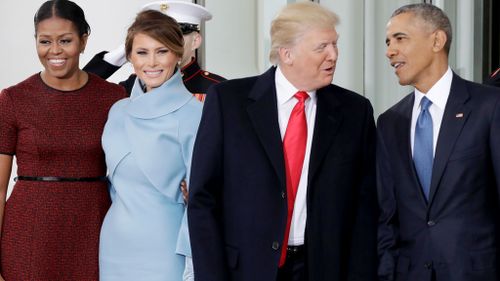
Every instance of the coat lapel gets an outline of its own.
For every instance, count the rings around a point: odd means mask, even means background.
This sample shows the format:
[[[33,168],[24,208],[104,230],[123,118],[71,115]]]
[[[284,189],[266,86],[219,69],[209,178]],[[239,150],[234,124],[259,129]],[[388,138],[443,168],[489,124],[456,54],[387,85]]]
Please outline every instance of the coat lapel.
[[[105,151],[106,163],[108,171],[108,178],[113,182],[114,173],[119,164],[127,155],[131,153],[130,145],[123,120],[127,118],[126,114],[124,113],[124,109],[130,101],[129,99],[124,99],[117,102],[113,107],[109,115],[103,131],[102,142],[103,150]]]
[[[179,184],[187,172],[182,156],[179,152],[178,134],[179,126],[178,115],[172,113],[180,112],[183,107],[194,99],[182,83],[180,72],[176,71],[173,76],[159,87],[153,89],[147,93],[143,92],[137,79],[132,91],[130,101],[125,108],[126,117],[123,122],[130,148],[140,169],[152,185],[162,194],[182,205],[183,201],[179,188],[169,188],[172,182]],[[166,164],[170,172],[165,172]]]
[[[253,88],[249,94],[249,98],[250,102],[247,108],[248,115],[256,133],[280,181],[282,188],[286,188],[284,162],[283,149],[278,120],[277,101],[275,83],[275,72],[276,68],[274,66],[258,78]]]
[[[429,199],[430,204],[431,204],[437,191],[441,179],[450,155],[466,121],[471,110],[465,105],[470,96],[466,89],[465,82],[454,73],[450,92],[443,117],[440,130],[434,159],[431,184]]]
[[[311,153],[309,165],[309,175],[308,182],[309,184],[318,171],[324,158],[327,154],[328,150],[332,144],[343,118],[340,108],[340,102],[335,98],[335,94],[333,86],[329,86],[317,90],[317,109],[312,143],[311,148]]]

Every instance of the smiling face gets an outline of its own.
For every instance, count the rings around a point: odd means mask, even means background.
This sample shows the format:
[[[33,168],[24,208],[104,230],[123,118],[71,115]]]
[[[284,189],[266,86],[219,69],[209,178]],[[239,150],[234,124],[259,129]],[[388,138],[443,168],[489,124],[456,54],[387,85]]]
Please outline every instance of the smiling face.
[[[85,48],[87,40],[87,35],[79,36],[75,26],[71,21],[57,17],[51,17],[38,23],[36,31],[36,48],[39,59],[45,69],[42,73],[45,80],[50,84],[55,81],[63,79],[71,79],[77,76],[79,72],[79,60],[80,54]]]
[[[338,56],[338,50],[337,45],[338,35],[335,28],[320,28],[316,27],[310,29],[302,36],[298,39],[296,44],[290,48],[280,48],[280,66],[286,78],[299,90],[310,91],[318,89],[328,85],[332,82]]]
[[[163,44],[149,36],[139,33],[134,36],[131,53],[129,59],[133,66],[136,74],[140,80],[144,82],[148,92],[152,89],[160,86],[172,76],[180,57],[176,55],[172,52]]]
[[[443,67],[445,71],[447,67],[447,56],[443,48],[443,31],[434,31],[418,17],[411,13],[402,13],[392,18],[387,25],[386,34],[386,55],[390,61],[391,66],[395,68],[395,74],[398,76],[400,85],[412,85],[424,93],[444,74]]]

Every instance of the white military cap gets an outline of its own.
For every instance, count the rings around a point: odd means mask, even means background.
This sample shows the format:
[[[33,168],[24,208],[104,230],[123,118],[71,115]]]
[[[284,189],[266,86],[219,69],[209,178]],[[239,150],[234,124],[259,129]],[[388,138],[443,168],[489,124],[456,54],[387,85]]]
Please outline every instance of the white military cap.
[[[156,10],[161,12],[175,19],[179,23],[184,23],[198,25],[203,21],[207,21],[211,19],[212,15],[207,9],[200,5],[185,1],[155,1],[157,2],[152,2],[142,7],[142,10]]]

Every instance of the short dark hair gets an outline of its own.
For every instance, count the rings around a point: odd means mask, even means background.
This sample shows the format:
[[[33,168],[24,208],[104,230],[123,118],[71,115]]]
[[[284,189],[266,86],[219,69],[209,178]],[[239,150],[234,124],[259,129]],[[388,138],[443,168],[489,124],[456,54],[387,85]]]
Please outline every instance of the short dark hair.
[[[125,47],[126,57],[129,58],[132,51],[133,41],[137,34],[144,34],[156,40],[164,45],[172,52],[179,57],[182,57],[184,49],[184,42],[182,33],[178,23],[172,18],[158,11],[152,10],[141,11],[136,17],[135,20],[129,28],[127,34],[125,42]]]
[[[394,11],[391,18],[404,13],[411,13],[424,21],[432,26],[432,28],[441,30],[445,32],[447,39],[444,48],[447,54],[449,53],[451,47],[452,37],[452,29],[450,21],[446,14],[439,8],[431,4],[423,3],[413,4],[403,6]]]
[[[71,21],[75,26],[77,30],[80,37],[85,34],[90,35],[90,27],[87,21],[86,22],[84,11],[75,3],[71,1],[67,0],[49,0],[42,4],[38,10],[35,14],[34,19],[35,33],[37,32],[38,24],[42,21],[53,17],[57,17]]]

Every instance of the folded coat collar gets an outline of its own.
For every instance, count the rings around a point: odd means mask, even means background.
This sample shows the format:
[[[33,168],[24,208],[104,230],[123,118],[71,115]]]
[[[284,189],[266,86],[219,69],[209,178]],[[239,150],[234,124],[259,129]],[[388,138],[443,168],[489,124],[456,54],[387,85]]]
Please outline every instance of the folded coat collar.
[[[157,118],[170,113],[178,109],[188,102],[192,97],[191,93],[186,89],[183,83],[180,71],[176,70],[173,76],[162,84],[161,86],[153,89],[145,94],[142,88],[138,78],[136,78],[131,94],[130,101],[125,111],[131,116],[142,119],[150,119]]]

